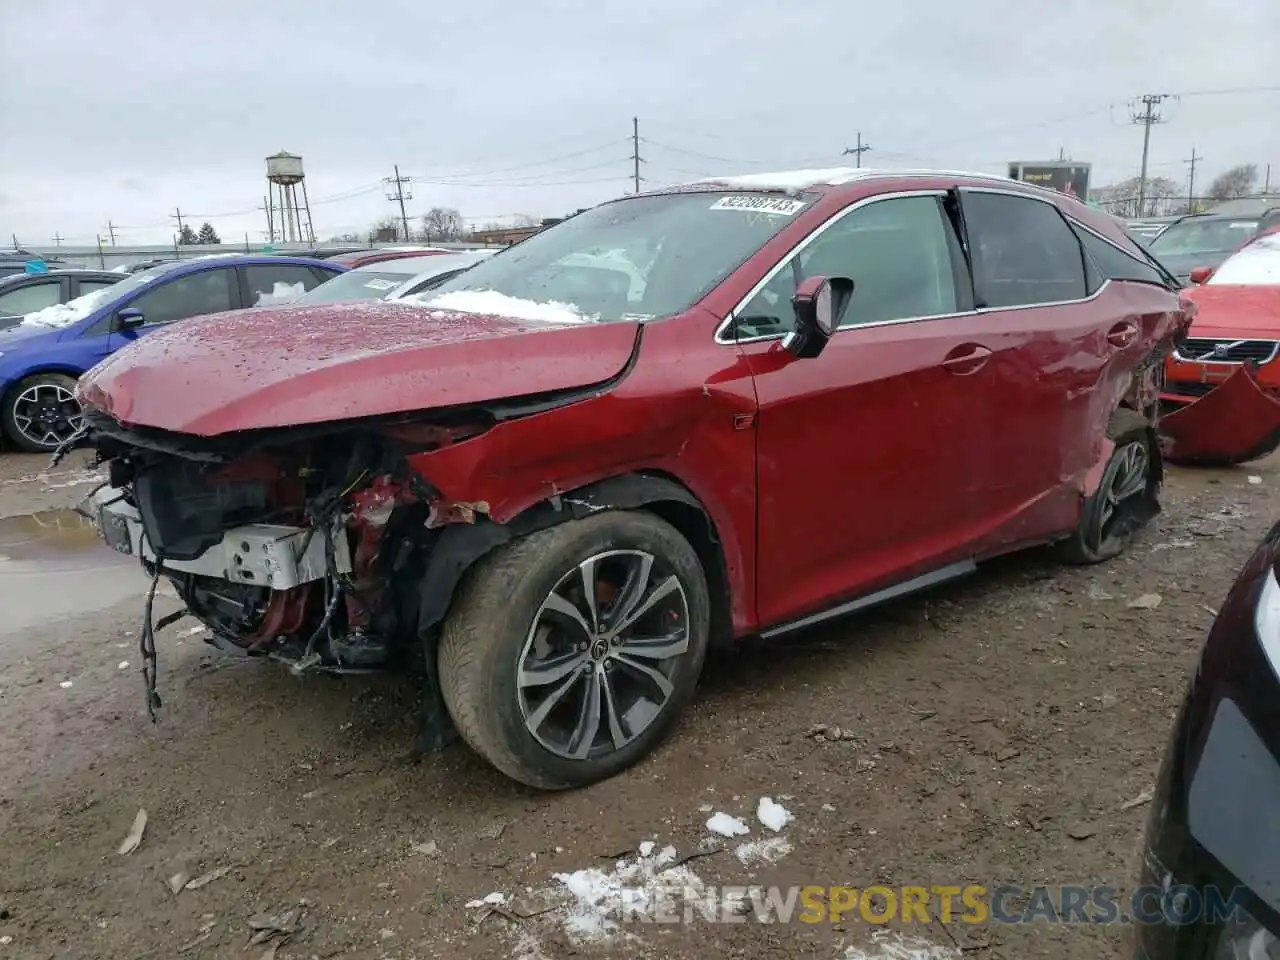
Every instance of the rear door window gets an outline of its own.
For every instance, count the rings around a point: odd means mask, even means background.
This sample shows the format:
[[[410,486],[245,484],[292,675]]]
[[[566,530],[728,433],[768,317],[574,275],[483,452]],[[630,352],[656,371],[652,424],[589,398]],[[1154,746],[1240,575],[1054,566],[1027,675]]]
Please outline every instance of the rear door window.
[[[1088,296],[1084,255],[1080,242],[1054,205],[1035,198],[962,190],[964,216],[972,250],[975,290],[978,306],[991,308],[1029,306],[1079,300]]]
[[[248,265],[240,268],[244,276],[246,298],[245,305],[249,307],[279,305],[289,303],[319,285],[321,281],[310,267],[294,264]]]

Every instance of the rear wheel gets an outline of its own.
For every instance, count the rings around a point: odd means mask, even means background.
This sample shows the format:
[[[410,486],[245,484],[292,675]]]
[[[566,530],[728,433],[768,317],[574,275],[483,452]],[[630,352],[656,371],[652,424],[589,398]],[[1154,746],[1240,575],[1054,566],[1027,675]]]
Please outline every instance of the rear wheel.
[[[709,599],[704,572],[691,545],[669,524],[650,514],[609,511],[541,531],[495,551],[469,573],[442,632],[439,651],[440,681],[446,707],[464,740],[502,772],[523,783],[545,789],[563,789],[604,779],[635,763],[657,744],[690,698],[705,659],[709,630]]]
[[[51,452],[79,429],[82,421],[82,409],[74,397],[76,378],[58,373],[42,373],[23,379],[7,393],[0,409],[0,423],[6,436],[21,449],[32,452]]]
[[[1159,492],[1162,472],[1159,448],[1149,421],[1139,412],[1121,408],[1113,414],[1107,431],[1114,446],[1097,489],[1086,499],[1075,535],[1062,544],[1061,551],[1066,562],[1078,564],[1098,563],[1116,557],[1127,548],[1135,532],[1159,513]]]

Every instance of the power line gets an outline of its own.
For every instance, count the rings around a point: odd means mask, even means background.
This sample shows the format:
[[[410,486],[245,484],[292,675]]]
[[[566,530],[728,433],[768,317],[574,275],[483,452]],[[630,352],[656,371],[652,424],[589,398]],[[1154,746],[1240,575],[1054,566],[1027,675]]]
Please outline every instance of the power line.
[[[412,185],[413,177],[403,177],[399,174],[398,165],[393,168],[395,174],[393,178],[385,178],[384,182],[390,187],[394,186],[394,194],[388,190],[387,199],[397,201],[399,205],[405,241],[411,240],[405,208],[405,199],[412,199],[412,191],[405,195],[405,185]]]
[[[642,160],[639,153],[639,147],[640,141],[638,123],[638,118],[633,117],[633,128],[632,139],[633,151],[631,159],[633,163],[633,173],[634,193],[639,194],[641,190],[641,186],[640,164]]]
[[[855,154],[855,159],[856,167],[861,168],[861,164],[862,154],[871,150],[871,145],[863,145],[861,132],[857,131],[857,146],[853,148],[847,148],[843,151],[843,155]]]
[[[467,179],[517,171],[559,162],[598,152],[613,146],[631,142],[631,138],[612,140],[589,148],[536,161],[528,161],[515,166],[485,170],[429,175],[427,180],[438,180]]]
[[[1132,112],[1132,123],[1143,125],[1143,144],[1137,210],[1137,216],[1144,216],[1147,182],[1150,136],[1151,126],[1163,122],[1156,110],[1162,102],[1169,98],[1170,94],[1145,94],[1137,101],[1143,108],[1141,112]]]
[[[629,157],[572,168],[555,170],[509,178],[478,180],[471,181],[427,176],[412,177],[415,183],[421,183],[450,186],[480,186],[518,184],[553,176],[560,176],[608,168],[617,168],[621,163],[629,161],[633,158]]]
[[[1195,195],[1194,190],[1196,168],[1198,161],[1205,159],[1201,156],[1197,156],[1194,145],[1191,157],[1186,162],[1189,166],[1190,170],[1189,174],[1188,197],[1188,213],[1194,213],[1194,199]]]

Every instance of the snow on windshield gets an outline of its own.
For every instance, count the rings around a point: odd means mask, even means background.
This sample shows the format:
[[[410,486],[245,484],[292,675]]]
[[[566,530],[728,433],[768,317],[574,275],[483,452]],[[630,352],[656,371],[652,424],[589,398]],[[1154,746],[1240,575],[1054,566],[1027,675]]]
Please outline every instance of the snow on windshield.
[[[730,187],[744,189],[768,189],[786,191],[800,191],[824,184],[838,184],[857,177],[869,175],[872,171],[845,167],[820,169],[810,169],[706,178],[698,183],[723,184]]]
[[[67,327],[86,319],[99,307],[116,295],[114,287],[105,287],[75,299],[65,304],[56,304],[24,316],[21,325],[58,329]]]
[[[1209,278],[1207,285],[1280,285],[1280,233],[1260,237],[1227,259]]]
[[[519,320],[539,322],[572,324],[592,322],[593,318],[583,316],[576,307],[570,304],[554,301],[540,302],[511,297],[493,290],[461,290],[443,294],[429,299],[418,297],[406,298],[403,302],[415,302],[432,307],[463,312],[501,316]]]
[[[290,303],[302,296],[306,292],[304,282],[290,283],[275,281],[271,292],[255,291],[257,295],[254,306],[276,306]]]

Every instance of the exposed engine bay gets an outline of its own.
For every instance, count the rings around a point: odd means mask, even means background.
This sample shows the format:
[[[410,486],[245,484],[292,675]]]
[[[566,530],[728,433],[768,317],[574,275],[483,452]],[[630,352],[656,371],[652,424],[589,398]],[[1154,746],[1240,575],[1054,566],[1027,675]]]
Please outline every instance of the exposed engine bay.
[[[485,423],[449,427],[417,424],[331,431],[246,447],[179,447],[177,437],[132,431],[109,420],[90,427],[90,443],[108,468],[108,479],[79,508],[101,526],[105,541],[116,550],[137,556],[152,579],[151,598],[161,577],[171,582],[189,613],[209,628],[209,641],[226,652],[279,659],[299,673],[310,670],[347,673],[422,663],[418,598],[426,561],[442,526],[473,521],[484,505],[447,504],[405,458],[485,431]],[[150,597],[143,632],[143,656],[153,670],[155,660]],[[157,706],[151,672],[148,705]]]

